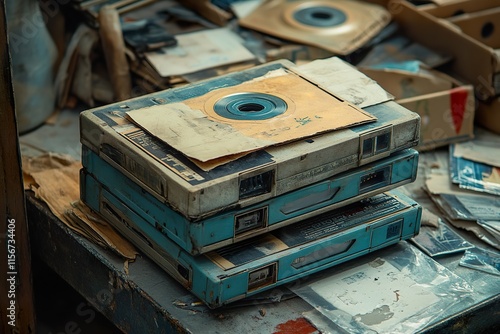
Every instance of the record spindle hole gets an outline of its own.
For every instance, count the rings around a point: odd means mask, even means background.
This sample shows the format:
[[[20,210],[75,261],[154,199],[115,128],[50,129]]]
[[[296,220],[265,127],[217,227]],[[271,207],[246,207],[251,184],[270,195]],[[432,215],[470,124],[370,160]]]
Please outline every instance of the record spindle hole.
[[[218,115],[229,119],[240,120],[265,120],[282,114],[287,111],[287,103],[282,99],[272,94],[248,92],[243,92],[225,96],[220,99],[213,105],[213,109]]]
[[[317,11],[319,12],[313,12],[311,15],[314,19],[327,20],[331,19],[334,16],[329,13],[321,11]]]
[[[347,18],[345,13],[343,11],[336,8],[325,6],[312,6],[310,7],[302,8],[293,13],[293,17],[296,21],[302,24],[313,27],[331,27],[339,25],[345,22]]]
[[[265,107],[263,105],[256,103],[245,103],[237,107],[238,110],[242,112],[260,112],[260,111],[264,110]]]

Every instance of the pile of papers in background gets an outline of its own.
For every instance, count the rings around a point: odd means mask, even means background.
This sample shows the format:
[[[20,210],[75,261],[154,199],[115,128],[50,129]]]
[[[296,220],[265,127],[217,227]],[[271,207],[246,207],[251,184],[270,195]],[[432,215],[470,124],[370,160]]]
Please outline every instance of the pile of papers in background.
[[[484,130],[476,129],[476,139],[467,142],[450,145],[449,156],[449,174],[431,174],[426,181],[426,189],[434,202],[440,209],[450,223],[456,227],[468,230],[472,232],[485,242],[500,250],[500,160],[500,150],[496,136]]]

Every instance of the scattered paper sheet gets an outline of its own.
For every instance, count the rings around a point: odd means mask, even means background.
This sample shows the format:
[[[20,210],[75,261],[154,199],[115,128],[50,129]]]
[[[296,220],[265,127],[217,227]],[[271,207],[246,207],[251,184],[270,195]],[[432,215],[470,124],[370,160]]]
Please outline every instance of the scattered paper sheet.
[[[293,71],[315,82],[321,87],[352,104],[362,108],[392,100],[395,98],[385,90],[375,81],[356,69],[351,65],[337,57],[316,60],[299,66]]]
[[[478,225],[482,227],[492,235],[498,242],[500,245],[500,221],[477,220]]]
[[[497,135],[482,129],[477,129],[475,132],[475,139],[465,142],[455,144],[453,154],[455,157],[462,158],[478,162],[497,167],[500,167],[500,146],[498,143],[499,137]]]
[[[470,215],[469,217],[473,219],[493,219],[500,220],[500,208],[499,203],[500,199],[494,196],[483,197],[475,196],[462,195],[454,196],[466,210]]]
[[[463,229],[473,233],[481,240],[487,244],[494,247],[500,251],[500,242],[490,233],[476,222],[472,221],[456,220],[449,220],[450,224],[457,228]]]
[[[426,179],[425,188],[433,201],[449,219],[453,219],[476,220],[480,219],[493,220],[500,220],[500,212],[499,199],[497,196],[475,193],[471,191],[459,188],[457,185],[452,184],[448,175],[436,174],[432,174]]]
[[[177,46],[164,48],[156,52],[149,52],[145,53],[146,58],[158,72],[162,77],[166,77],[185,74],[229,64],[254,60],[256,58],[249,50],[244,47],[240,38],[233,32],[227,28],[219,28],[217,29],[207,29],[200,31],[189,33],[176,35],[177,42]]]
[[[463,196],[463,200],[467,202],[467,197],[469,200],[474,202],[479,201],[483,200],[490,203],[490,200],[496,201],[498,197],[492,195],[477,193],[469,190],[463,189],[452,183],[450,179],[450,176],[446,174],[433,173],[428,175],[425,181],[425,187],[427,191],[431,194],[439,195],[442,194],[452,194],[461,197]],[[478,199],[475,201],[473,199],[473,198]]]
[[[79,201],[80,196],[79,179],[79,172],[82,166],[80,161],[75,161],[67,156],[49,153],[35,158],[23,157],[23,170],[25,189],[30,189],[34,191],[36,197],[44,201],[48,206],[53,214],[61,220],[68,227],[91,241],[111,250],[128,260],[135,260],[137,253],[135,247],[120,235],[105,221],[93,213],[89,208]]]
[[[489,193],[495,195],[500,195],[500,167],[497,167],[490,165],[456,156],[455,153],[456,143],[449,146],[450,152],[450,173],[452,181],[457,184],[461,188],[473,190],[479,192]]]
[[[445,255],[464,251],[475,246],[464,239],[457,233],[450,228],[441,220],[439,226],[436,228],[432,228],[424,226],[420,229],[420,233],[410,240],[421,249],[425,253],[432,257]]]
[[[495,275],[500,276],[500,254],[481,249],[475,248],[466,251],[464,255],[461,259],[459,264],[462,266],[478,270],[489,273]]]
[[[438,206],[445,216],[447,221],[455,227],[469,231],[475,234],[479,239],[496,248],[500,249],[500,242],[485,228],[478,223],[479,220],[495,219],[500,213],[498,209],[498,196],[477,194],[472,191],[461,189],[456,185],[451,183],[450,176],[443,174],[431,174],[426,178],[425,188],[433,202]]]

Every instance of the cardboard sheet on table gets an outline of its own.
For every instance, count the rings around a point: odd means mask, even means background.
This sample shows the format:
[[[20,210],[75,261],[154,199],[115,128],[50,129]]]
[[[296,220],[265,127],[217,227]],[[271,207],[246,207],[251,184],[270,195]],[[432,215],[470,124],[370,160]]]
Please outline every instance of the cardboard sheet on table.
[[[128,112],[128,116],[143,129],[193,159],[205,162],[229,156],[232,161],[234,155],[257,150],[325,132],[348,127],[377,120],[373,116],[359,108],[324,91],[293,73],[284,72],[277,75],[269,75],[231,87],[218,89],[201,96],[178,103],[155,106]],[[287,110],[282,114],[266,120],[230,120],[215,113],[213,106],[219,99],[228,95],[243,92],[248,92],[272,94],[284,100],[287,104]]]
[[[177,46],[165,48],[158,52],[149,52],[145,53],[146,58],[162,77],[166,77],[191,73],[219,66],[254,60],[255,56],[247,49],[243,45],[240,38],[233,32],[226,28],[219,28],[217,29],[210,29],[189,33],[176,35],[177,42]]]

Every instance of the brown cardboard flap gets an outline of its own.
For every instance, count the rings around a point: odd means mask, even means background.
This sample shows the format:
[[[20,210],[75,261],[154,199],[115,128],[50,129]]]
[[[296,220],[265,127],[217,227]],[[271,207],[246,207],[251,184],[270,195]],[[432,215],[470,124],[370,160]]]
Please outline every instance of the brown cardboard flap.
[[[36,196],[47,204],[53,214],[61,220],[66,226],[95,243],[110,249],[127,260],[135,260],[137,253],[135,247],[112,228],[106,221],[92,213],[90,209],[79,201],[80,196],[79,179],[79,172],[82,167],[80,161],[75,161],[67,156],[52,153],[48,153],[34,158],[23,157],[23,172],[25,180],[25,187],[34,191]]]
[[[378,82],[390,93],[398,100],[451,89],[453,87],[453,83],[442,76],[436,71],[426,69],[416,72],[412,72],[395,69],[384,69],[360,68],[361,71],[371,78]]]
[[[476,121],[477,123],[485,128],[498,134],[500,134],[500,97],[497,97],[487,102],[480,101],[478,105]]]
[[[441,1],[438,6],[434,6],[424,7],[417,7],[422,10],[423,10],[432,15],[439,18],[448,18],[459,15],[465,13],[470,13],[479,11],[489,9],[500,6],[500,0],[456,0],[452,1]],[[437,0],[433,1],[437,4]]]
[[[500,60],[495,50],[476,39],[460,31],[460,28],[447,20],[436,17],[430,13],[441,8],[421,10],[417,7],[405,1],[384,1],[393,15],[393,20],[399,24],[404,34],[412,40],[438,52],[452,56],[453,60],[450,64],[450,70],[465,82],[473,84],[477,98],[486,100],[500,93],[500,86],[495,81],[495,75],[500,72]],[[370,2],[381,2],[376,0],[366,0]],[[475,2],[480,0],[470,1]]]
[[[500,48],[500,7],[477,12],[464,14],[456,16],[450,17],[448,21],[459,27],[462,32],[492,48]]]
[[[425,150],[474,138],[474,115],[475,108],[473,87],[469,85],[464,85],[453,78],[441,72],[429,69],[419,72],[410,72],[397,69],[387,69],[359,68],[362,72],[379,82],[381,86],[396,96],[397,103],[421,115],[421,139],[418,149]]]

